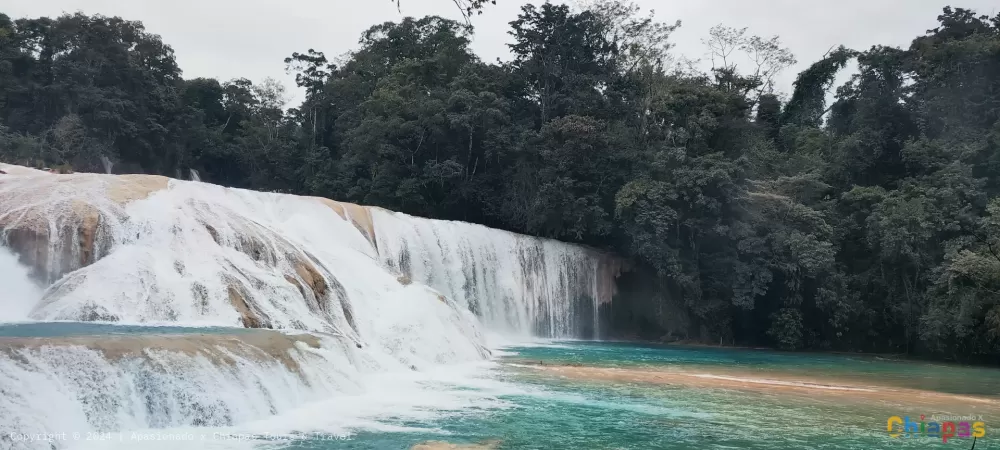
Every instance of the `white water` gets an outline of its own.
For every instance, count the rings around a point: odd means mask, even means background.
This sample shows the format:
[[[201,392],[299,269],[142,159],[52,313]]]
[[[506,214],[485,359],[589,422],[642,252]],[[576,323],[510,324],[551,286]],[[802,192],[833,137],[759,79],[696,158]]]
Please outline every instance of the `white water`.
[[[100,158],[106,174],[110,174],[112,173],[113,165],[114,165],[112,161],[107,157],[103,155]]]
[[[557,338],[589,337],[599,334],[599,304],[610,302],[612,292],[604,285],[615,269],[612,259],[592,250],[555,241],[525,236],[461,222],[428,220],[378,209],[372,212],[379,254],[386,264],[456,300],[463,307],[475,312],[491,330],[520,337],[537,336]]]
[[[300,378],[273,360],[251,359],[245,355],[232,355],[234,362],[229,371],[204,357],[191,357],[177,353],[149,350],[147,355],[116,361],[108,361],[101,352],[80,346],[54,346],[16,352],[17,359],[0,360],[0,376],[7,394],[0,399],[0,428],[8,430],[47,430],[73,432],[92,430],[110,431],[195,425],[220,426],[257,419],[292,409],[317,394],[330,394],[348,386],[336,385],[337,366],[350,367],[341,356],[331,353],[310,359],[310,369]],[[346,377],[338,381],[344,383],[351,379]],[[16,385],[20,389],[6,389]]]
[[[25,229],[45,237],[43,244],[26,247],[44,256],[35,263],[35,277],[50,284],[41,297],[10,253],[0,253],[0,274],[20,290],[0,299],[13,313],[3,320],[96,320],[126,323],[241,326],[250,324],[232,300],[236,291],[255,320],[269,327],[326,333],[321,350],[300,346],[288,355],[301,369],[292,369],[277,361],[232,354],[224,365],[200,355],[156,350],[114,358],[79,343],[39,348],[0,347],[0,391],[15,395],[0,396],[0,432],[71,432],[204,428],[333,432],[377,425],[381,413],[440,414],[472,406],[503,407],[490,389],[470,391],[433,383],[498,385],[482,378],[488,353],[480,318],[492,334],[571,337],[598,331],[598,304],[610,300],[607,263],[595,251],[455,222],[433,221],[372,209],[375,243],[353,223],[316,199],[229,189],[202,183],[170,181],[168,187],[126,203],[120,192],[142,190],[118,178],[91,174],[0,176],[0,225],[6,239],[23,238]],[[80,225],[96,216],[91,259]],[[304,429],[296,425],[318,407],[332,414]],[[47,448],[48,443],[0,440],[0,448]],[[457,380],[447,378],[458,367],[468,367]],[[78,444],[53,442],[58,449]]]
[[[0,398],[0,448],[49,448],[39,442],[23,442],[31,436],[14,436],[9,433],[29,433],[34,430],[68,434],[54,438],[57,448],[73,448],[86,444],[112,444],[122,449],[157,444],[164,448],[178,448],[169,442],[142,442],[131,432],[197,436],[189,445],[199,448],[210,445],[236,448],[241,443],[218,435],[283,435],[282,439],[317,433],[345,436],[359,429],[398,431],[402,430],[381,421],[388,415],[397,420],[429,420],[473,408],[502,408],[508,405],[496,395],[523,392],[512,385],[484,377],[493,365],[486,363],[459,364],[417,372],[406,369],[384,353],[340,346],[332,339],[327,339],[319,350],[301,344],[289,353],[302,369],[295,371],[251,348],[245,353],[221,352],[232,360],[223,364],[213,358],[149,349],[142,354],[118,360],[107,360],[100,351],[78,346],[55,346],[17,351],[14,359],[0,358],[0,385],[6,394]],[[96,443],[73,438],[73,433],[95,432],[117,432],[110,442]]]
[[[32,308],[41,297],[42,291],[29,277],[28,269],[17,262],[17,257],[4,247],[0,247],[0,322],[9,322],[26,320]]]

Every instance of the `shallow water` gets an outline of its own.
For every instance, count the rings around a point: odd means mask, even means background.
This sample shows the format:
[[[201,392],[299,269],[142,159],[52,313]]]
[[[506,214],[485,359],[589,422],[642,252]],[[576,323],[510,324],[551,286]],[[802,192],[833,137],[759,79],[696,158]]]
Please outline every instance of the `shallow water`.
[[[643,345],[630,343],[613,343],[566,342],[559,344],[518,349],[520,359],[604,367],[670,367],[724,372],[735,371],[756,373],[762,376],[781,374],[790,376],[821,377],[866,384],[873,383],[880,385],[919,389],[956,394],[983,395],[1000,395],[1000,370],[993,368],[887,359],[878,356],[811,353],[791,353],[762,350],[684,346]]]
[[[0,337],[35,338],[94,336],[123,335],[169,335],[192,334],[232,334],[253,332],[253,329],[232,327],[192,327],[106,324],[89,322],[27,322],[25,323],[0,324]]]
[[[501,349],[497,362],[369,376],[357,392],[314,401],[265,419],[221,427],[168,428],[162,433],[189,436],[183,445],[190,448],[244,448],[321,450],[334,449],[405,449],[430,440],[466,445],[497,440],[501,449],[899,449],[970,448],[973,440],[954,438],[946,445],[937,437],[891,438],[885,430],[888,417],[944,414],[981,415],[988,431],[977,443],[978,450],[992,448],[996,439],[992,426],[1000,422],[1000,369],[890,360],[867,356],[793,353],[705,347],[658,346],[608,342],[554,341]],[[218,327],[137,326],[69,322],[0,324],[0,337],[37,338],[84,336],[223,334],[251,333],[256,330]],[[137,442],[130,431],[101,435],[105,440],[95,442],[73,441],[71,448],[177,448],[177,442],[163,441]],[[822,389],[827,385],[864,387],[880,390],[881,397]],[[654,382],[630,380],[629,374],[671,374]],[[759,384],[760,380],[798,380],[794,386]],[[592,373],[623,375],[620,379],[587,378]]]
[[[407,427],[412,431],[395,433],[361,431],[342,439],[305,439],[271,445],[291,449],[404,449],[423,441],[434,440],[465,444],[498,439],[503,449],[691,449],[887,449],[970,448],[973,440],[953,438],[947,445],[936,437],[890,438],[885,428],[888,417],[942,414],[943,410],[908,409],[906,400],[873,403],[836,395],[814,396],[780,392],[564,379],[520,366],[522,361],[543,361],[546,365],[566,363],[600,366],[691,370],[712,373],[717,369],[786,376],[847,379],[875,386],[898,386],[990,397],[1000,393],[1000,370],[897,361],[883,361],[868,357],[784,353],[710,348],[645,346],[616,343],[565,342],[548,345],[508,349],[507,363],[495,376],[526,388],[522,394],[500,396],[514,407],[494,410],[468,411],[445,419],[422,422],[384,420],[388,423]],[[1000,422],[995,410],[977,408],[987,426],[986,438],[978,440],[976,448],[991,448],[996,439],[990,426]]]

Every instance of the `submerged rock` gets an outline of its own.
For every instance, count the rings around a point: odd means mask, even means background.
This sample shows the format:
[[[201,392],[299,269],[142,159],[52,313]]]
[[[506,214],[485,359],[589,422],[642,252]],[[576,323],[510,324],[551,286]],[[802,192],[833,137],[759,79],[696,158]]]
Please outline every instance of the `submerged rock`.
[[[497,440],[491,440],[473,444],[455,444],[442,441],[427,441],[413,446],[410,450],[494,450],[499,448],[501,441]]]
[[[0,352],[12,357],[25,351],[71,347],[80,347],[100,352],[108,362],[129,358],[149,359],[149,352],[166,352],[190,356],[200,356],[217,365],[233,365],[232,355],[238,355],[252,359],[277,361],[294,372],[299,372],[299,364],[289,353],[297,348],[297,343],[301,343],[308,348],[321,348],[321,339],[314,335],[304,333],[291,335],[269,330],[248,331],[237,334],[193,333],[160,335],[151,334],[51,337],[43,338],[0,338]]]

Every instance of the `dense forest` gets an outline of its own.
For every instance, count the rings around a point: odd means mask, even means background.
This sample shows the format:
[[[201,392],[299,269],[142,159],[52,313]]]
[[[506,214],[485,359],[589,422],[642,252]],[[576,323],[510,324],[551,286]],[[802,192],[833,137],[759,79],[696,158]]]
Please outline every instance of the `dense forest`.
[[[378,206],[422,216],[465,221],[599,247],[631,258],[648,295],[645,305],[622,313],[632,331],[643,335],[797,349],[879,351],[968,360],[1000,356],[1000,19],[959,8],[944,8],[937,27],[914,39],[908,48],[833,49],[801,73],[787,97],[774,91],[773,78],[796,61],[777,39],[754,36],[742,29],[714,27],[705,40],[713,68],[701,71],[670,52],[669,35],[680,23],[663,23],[624,0],[602,0],[583,11],[558,5],[525,6],[510,27],[512,60],[484,62],[470,51],[471,27],[435,16],[374,25],[360,37],[359,48],[333,61],[312,48],[284,60],[306,97],[298,107],[285,110],[285,88],[272,81],[184,79],[169,45],[134,21],[96,15],[12,19],[0,13],[0,161],[78,171],[162,174],[244,188],[320,196]],[[854,61],[859,69],[846,84],[834,87],[836,74]]]

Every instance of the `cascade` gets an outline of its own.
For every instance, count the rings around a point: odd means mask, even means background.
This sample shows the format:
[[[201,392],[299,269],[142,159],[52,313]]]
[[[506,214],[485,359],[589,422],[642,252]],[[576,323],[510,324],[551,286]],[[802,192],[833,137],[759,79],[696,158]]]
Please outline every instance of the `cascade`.
[[[29,277],[28,269],[20,264],[15,255],[5,248],[0,247],[0,298],[0,322],[10,322],[26,320],[32,308],[41,297],[42,291]]]
[[[248,191],[154,176],[87,174],[55,175],[15,166],[0,165],[0,260],[2,321],[64,322],[56,333],[29,339],[0,321],[0,391],[21,393],[0,398],[0,430],[112,431],[188,427],[232,427],[289,414],[315,401],[348,398],[371,391],[365,381],[381,374],[431,373],[439,366],[481,365],[490,356],[483,330],[520,336],[589,337],[599,333],[598,311],[611,300],[620,265],[617,259],[591,249],[462,223],[427,219],[324,199]],[[104,327],[76,336],[66,333],[78,322]],[[34,444],[0,440],[0,447],[37,448]],[[164,336],[161,326],[183,327],[183,331]],[[468,400],[466,391],[453,398]],[[422,398],[395,394],[396,399]]]
[[[610,303],[614,292],[614,280],[622,269],[619,259],[589,248],[492,229],[478,225],[460,222],[423,219],[379,209],[372,209],[372,215],[379,255],[385,263],[414,281],[431,286],[477,314],[488,328],[508,333],[556,338],[597,337],[600,332],[599,313],[601,305]]]
[[[113,167],[113,163],[107,156],[101,155],[101,157],[100,158],[106,174],[111,174],[112,172]]]

